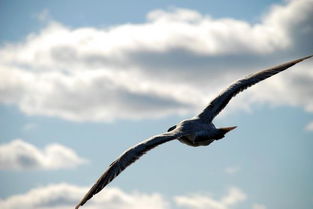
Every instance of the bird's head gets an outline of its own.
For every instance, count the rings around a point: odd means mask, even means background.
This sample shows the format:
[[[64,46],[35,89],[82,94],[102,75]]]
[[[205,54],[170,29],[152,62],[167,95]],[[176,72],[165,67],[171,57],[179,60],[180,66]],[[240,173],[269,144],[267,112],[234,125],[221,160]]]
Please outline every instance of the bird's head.
[[[218,136],[219,138],[218,139],[222,138],[226,135],[225,134],[234,129],[238,127],[237,126],[233,126],[231,127],[227,127],[219,128],[218,131],[219,132]]]

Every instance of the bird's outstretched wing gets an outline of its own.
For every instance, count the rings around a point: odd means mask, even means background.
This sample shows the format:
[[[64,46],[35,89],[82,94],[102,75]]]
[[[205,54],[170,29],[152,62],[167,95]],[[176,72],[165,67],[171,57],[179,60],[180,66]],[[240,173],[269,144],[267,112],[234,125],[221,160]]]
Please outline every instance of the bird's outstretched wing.
[[[213,99],[207,107],[198,115],[198,117],[207,122],[211,122],[214,118],[215,116],[219,114],[220,111],[224,109],[224,107],[228,104],[232,97],[236,96],[238,93],[259,82],[276,74],[287,69],[288,68],[300,62],[313,56],[313,55],[295,60],[261,71],[250,75],[246,77],[235,82],[226,89],[214,99]]]
[[[104,173],[97,181],[83,198],[75,208],[76,209],[85,204],[94,195],[100,191],[108,184],[117,176],[128,166],[134,162],[138,159],[148,151],[163,143],[179,138],[182,134],[174,130],[169,132],[162,134],[154,136],[130,148],[123,153],[118,159],[114,161]]]

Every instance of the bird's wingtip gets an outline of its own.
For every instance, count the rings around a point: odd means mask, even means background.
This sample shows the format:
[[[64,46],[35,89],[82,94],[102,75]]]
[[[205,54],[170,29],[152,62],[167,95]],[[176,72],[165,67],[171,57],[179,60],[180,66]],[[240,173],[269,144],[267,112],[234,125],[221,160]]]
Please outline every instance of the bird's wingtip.
[[[297,63],[310,58],[313,57],[313,54],[296,60],[293,62]]]
[[[75,209],[78,209],[80,206],[80,204],[79,204],[75,206]]]

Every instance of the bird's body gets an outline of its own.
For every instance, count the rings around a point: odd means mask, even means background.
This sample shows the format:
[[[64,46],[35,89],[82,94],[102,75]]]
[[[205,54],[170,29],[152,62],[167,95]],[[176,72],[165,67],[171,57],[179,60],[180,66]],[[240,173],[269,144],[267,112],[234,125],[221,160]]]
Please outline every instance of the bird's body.
[[[184,120],[169,129],[170,130],[172,129],[177,131],[178,132],[184,133],[184,135],[178,138],[179,141],[187,145],[196,147],[199,146],[206,146],[213,142],[215,140],[217,140],[223,138],[223,137],[225,133],[224,133],[218,129],[217,129],[213,123],[208,123],[198,117],[194,117],[194,118],[186,120]],[[228,127],[232,129],[236,127]]]
[[[227,132],[233,130],[236,126],[220,128],[216,128],[212,121],[224,108],[232,98],[240,92],[253,85],[278,73],[285,70],[299,62],[300,62],[313,56],[313,55],[288,62],[284,64],[270,68],[248,76],[242,79],[237,81],[231,85],[209,103],[209,104],[198,116],[182,121],[168,129],[166,133],[154,136],[126,150],[121,156],[114,161],[83,198],[76,207],[76,209],[83,205],[94,195],[103,189],[108,184],[128,166],[140,158],[143,154],[159,145],[169,141],[177,139],[181,142],[187,145],[196,147],[199,146],[206,146],[216,140],[223,138]]]

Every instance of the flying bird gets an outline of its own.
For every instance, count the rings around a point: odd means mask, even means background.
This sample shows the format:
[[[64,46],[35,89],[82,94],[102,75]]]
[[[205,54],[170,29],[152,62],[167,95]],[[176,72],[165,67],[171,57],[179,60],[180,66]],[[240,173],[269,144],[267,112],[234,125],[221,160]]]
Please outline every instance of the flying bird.
[[[233,97],[237,95],[240,92],[255,84],[272,76],[300,62],[313,56],[313,55],[295,60],[267,69],[261,71],[250,75],[233,83],[220,94],[210,102],[208,106],[198,115],[190,119],[184,120],[180,122],[176,125],[169,128],[167,132],[162,134],[151,137],[132,147],[127,150],[114,161],[92,187],[75,208],[77,209],[88,201],[92,197],[99,192],[117,176],[127,167],[138,159],[148,151],[163,143],[176,139],[185,144],[196,147],[199,146],[206,146],[216,140],[222,139],[226,133],[236,128],[235,126],[216,128],[212,121],[225,107]]]

